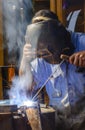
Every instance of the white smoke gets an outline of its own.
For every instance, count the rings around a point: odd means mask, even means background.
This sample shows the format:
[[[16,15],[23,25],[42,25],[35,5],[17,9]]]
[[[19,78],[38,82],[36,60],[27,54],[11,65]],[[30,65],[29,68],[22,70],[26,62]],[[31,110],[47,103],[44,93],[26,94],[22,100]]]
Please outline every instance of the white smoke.
[[[30,24],[31,19],[33,14],[33,7],[32,0],[3,0],[3,20],[4,26],[3,24],[4,31],[3,29],[4,35],[4,40],[3,49],[7,49],[8,53],[8,63],[14,63],[17,67],[17,63],[19,66],[22,55],[22,52],[23,46],[25,42],[24,36],[25,36],[27,25]],[[10,99],[12,98],[17,104],[23,100],[26,100],[27,98],[26,90],[28,89],[27,83],[27,81],[29,85],[31,80],[30,74],[29,76],[29,80],[28,82],[27,78],[22,76],[22,77],[15,76],[13,79],[10,91],[8,92]]]
[[[3,10],[5,11],[3,11],[4,29],[4,48],[7,48],[9,57],[8,56],[8,60],[11,62],[12,60],[16,60],[17,57],[20,58],[22,54],[22,49],[25,42],[24,35],[25,37],[26,28],[27,26],[30,22],[32,17],[33,11],[33,7],[32,0],[3,0]],[[21,59],[17,59],[17,62],[21,61],[19,60]],[[12,58],[15,57],[14,59]],[[17,56],[18,55],[20,56]]]
[[[27,101],[29,99],[31,99],[30,85],[31,85],[32,78],[30,74],[28,72],[27,75],[19,76],[21,77],[16,76],[13,78],[11,88],[8,93],[9,94],[9,98],[13,100],[11,100],[13,104],[14,103],[15,103],[19,105],[20,104],[22,104],[22,102]]]

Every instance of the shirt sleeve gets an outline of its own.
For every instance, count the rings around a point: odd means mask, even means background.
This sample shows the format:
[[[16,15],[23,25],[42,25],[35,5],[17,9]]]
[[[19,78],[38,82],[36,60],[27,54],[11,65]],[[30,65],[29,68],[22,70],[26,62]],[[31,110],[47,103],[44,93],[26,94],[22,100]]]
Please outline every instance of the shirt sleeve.
[[[83,33],[71,32],[71,36],[72,42],[75,48],[76,53],[77,52],[80,51],[85,50],[85,33]]]
[[[85,33],[82,33],[79,37],[79,51],[84,50],[85,50]]]

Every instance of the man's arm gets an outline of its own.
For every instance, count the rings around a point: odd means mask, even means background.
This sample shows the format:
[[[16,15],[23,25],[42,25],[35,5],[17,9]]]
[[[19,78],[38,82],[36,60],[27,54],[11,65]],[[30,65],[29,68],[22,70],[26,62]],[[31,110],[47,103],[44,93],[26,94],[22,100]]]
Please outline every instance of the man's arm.
[[[32,88],[31,89],[32,85],[33,78],[31,70],[30,62],[32,58],[32,56],[31,45],[29,44],[25,44],[24,48],[23,49],[23,54],[20,66],[19,71],[19,76],[24,79],[24,82],[27,89],[28,87],[28,90],[31,90]]]

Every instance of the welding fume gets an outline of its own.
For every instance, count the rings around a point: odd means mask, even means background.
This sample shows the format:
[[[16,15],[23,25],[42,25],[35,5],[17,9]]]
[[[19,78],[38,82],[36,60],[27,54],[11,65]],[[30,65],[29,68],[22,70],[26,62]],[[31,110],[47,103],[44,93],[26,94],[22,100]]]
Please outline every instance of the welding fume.
[[[27,30],[26,32],[25,39],[26,43],[23,48],[23,54],[20,67],[19,72],[20,77],[25,76],[26,76],[26,84],[28,89],[31,93],[31,98],[34,102],[38,97],[39,94],[42,90],[44,86],[45,88],[49,98],[49,106],[52,106],[56,111],[55,115],[56,129],[61,130],[69,130],[73,129],[78,130],[82,130],[85,126],[83,126],[83,122],[85,122],[85,118],[84,114],[83,116],[81,115],[85,113],[85,104],[84,106],[85,100],[84,101],[85,95],[85,34],[82,33],[72,32],[71,31],[66,29],[63,25],[58,18],[56,14],[49,10],[39,10],[34,16],[31,24],[27,26]],[[76,71],[79,69],[83,69],[83,71]]]

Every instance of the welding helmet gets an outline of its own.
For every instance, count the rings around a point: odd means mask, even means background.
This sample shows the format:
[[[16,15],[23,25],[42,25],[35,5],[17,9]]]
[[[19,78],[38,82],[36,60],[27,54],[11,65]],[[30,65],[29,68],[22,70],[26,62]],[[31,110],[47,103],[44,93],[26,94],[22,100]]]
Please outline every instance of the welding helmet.
[[[39,53],[37,53],[37,57],[40,58],[42,57],[43,58],[48,62],[53,64],[54,63],[60,63],[61,59],[60,58],[61,53],[69,55],[73,52],[72,51],[73,47],[71,43],[70,45],[70,36],[68,32],[61,23],[60,23],[55,20],[49,19],[50,20],[43,21],[36,23],[35,23],[28,25],[25,38],[26,42],[30,43],[30,45],[31,43],[33,48],[36,48],[37,52],[41,52]]]

